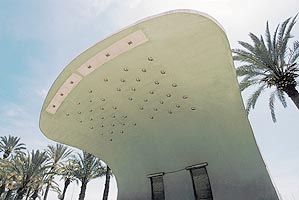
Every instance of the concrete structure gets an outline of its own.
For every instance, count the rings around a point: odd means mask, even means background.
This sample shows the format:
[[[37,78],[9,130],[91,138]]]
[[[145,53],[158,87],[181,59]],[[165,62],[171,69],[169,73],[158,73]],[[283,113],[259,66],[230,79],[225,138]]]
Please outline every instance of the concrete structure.
[[[213,19],[195,11],[178,10],[161,14],[142,21],[119,32],[94,45],[76,58],[66,67],[56,80],[48,94],[41,113],[40,126],[43,133],[50,139],[86,150],[101,158],[111,167],[117,179],[119,200],[152,199],[182,200],[205,199],[228,200],[278,200],[277,195],[255,141],[250,124],[245,113],[238,86],[229,44],[225,32]]]

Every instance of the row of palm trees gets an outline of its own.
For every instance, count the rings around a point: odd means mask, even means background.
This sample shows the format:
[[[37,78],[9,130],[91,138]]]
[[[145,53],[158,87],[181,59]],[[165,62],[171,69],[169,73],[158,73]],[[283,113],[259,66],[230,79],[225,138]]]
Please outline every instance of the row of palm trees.
[[[79,153],[74,153],[71,149],[64,145],[60,144],[52,145],[48,145],[47,149],[42,151],[38,150],[27,151],[25,144],[20,143],[20,138],[8,135],[10,136],[0,136],[0,151],[2,154],[2,158],[0,158],[0,199],[7,200],[34,200],[41,197],[46,200],[50,190],[54,191],[58,193],[58,198],[62,200],[65,199],[67,189],[71,182],[75,181],[81,183],[81,188],[79,196],[79,200],[84,200],[87,187],[87,184],[93,179],[104,176],[106,177],[105,190],[104,188],[103,200],[107,200],[109,191],[110,178],[112,175],[111,169],[103,164],[103,162],[98,158],[87,152],[83,151]],[[60,189],[58,184],[54,179],[59,177],[65,181],[62,190]]]

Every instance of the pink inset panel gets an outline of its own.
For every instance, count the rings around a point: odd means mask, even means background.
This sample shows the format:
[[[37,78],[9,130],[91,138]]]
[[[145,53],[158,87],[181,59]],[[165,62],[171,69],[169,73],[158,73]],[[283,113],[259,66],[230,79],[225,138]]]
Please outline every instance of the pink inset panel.
[[[67,96],[72,90],[82,79],[82,78],[80,75],[73,73],[63,84],[57,92],[46,109],[47,112],[53,114],[55,114],[62,103]]]

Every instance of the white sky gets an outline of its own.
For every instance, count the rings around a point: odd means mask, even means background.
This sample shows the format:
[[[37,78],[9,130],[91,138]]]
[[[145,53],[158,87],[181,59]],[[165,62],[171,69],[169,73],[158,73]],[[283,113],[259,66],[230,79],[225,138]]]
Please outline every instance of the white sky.
[[[41,7],[29,5],[30,10],[12,13],[11,22],[7,32],[20,40],[27,38],[37,41],[48,51],[47,56],[38,58],[27,56],[26,61],[29,70],[35,75],[34,80],[24,79],[39,100],[33,112],[27,110],[25,104],[7,104],[0,106],[0,135],[12,134],[21,137],[24,143],[28,144],[29,148],[45,148],[50,141],[43,136],[38,129],[38,119],[42,101],[54,80],[62,70],[64,66],[85,49],[109,35],[145,17],[165,11],[176,9],[192,9],[207,13],[216,19],[225,29],[232,48],[238,48],[237,40],[249,41],[248,33],[264,34],[265,24],[269,20],[272,31],[277,24],[299,12],[299,4],[298,0],[194,0],[129,0],[125,1],[117,0],[68,0],[62,1],[55,0],[38,3]],[[278,124],[273,124],[268,110],[267,94],[258,103],[249,118],[262,154],[275,184],[284,200],[290,200],[299,199],[299,118],[299,112],[292,103],[288,100],[288,108],[283,110],[281,106],[277,107]],[[99,179],[91,182],[87,190],[86,200],[92,200],[101,199],[105,179]],[[69,189],[66,200],[78,199],[79,187],[72,184]],[[116,199],[116,185],[113,179],[111,187],[110,200]],[[10,94],[2,85],[0,91],[5,92],[0,97],[10,99]],[[299,40],[299,22],[293,31],[293,35]],[[27,100],[31,99],[28,93],[19,93]],[[51,192],[48,199],[56,199],[56,195]],[[1,22],[1,9],[6,9],[0,4],[0,24]],[[31,15],[26,12],[36,12],[36,15]],[[34,101],[28,105],[33,107],[36,102]],[[9,126],[5,120],[10,120]],[[24,17],[19,14],[25,12]],[[23,79],[20,75],[17,80]],[[1,67],[1,71],[5,70]]]

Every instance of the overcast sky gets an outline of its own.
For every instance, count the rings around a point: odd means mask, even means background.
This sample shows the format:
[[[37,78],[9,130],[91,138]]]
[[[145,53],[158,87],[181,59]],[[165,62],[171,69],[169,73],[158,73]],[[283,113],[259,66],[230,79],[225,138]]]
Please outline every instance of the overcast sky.
[[[39,130],[39,115],[43,101],[52,83],[66,65],[84,50],[111,34],[145,17],[165,11],[175,9],[192,9],[204,12],[215,18],[225,29],[232,48],[238,48],[237,40],[249,41],[248,36],[249,31],[260,35],[264,33],[266,20],[270,22],[272,31],[277,24],[299,12],[299,5],[298,0],[181,0],[55,0],[36,1],[32,0],[21,1],[11,0],[0,0],[0,136],[10,135],[21,137],[22,141],[31,149],[43,149],[52,142],[45,138]],[[249,117],[256,139],[274,182],[284,200],[290,200],[299,199],[299,112],[292,103],[288,100],[288,109],[283,109],[279,104],[277,108],[278,124],[273,124],[271,120],[267,102],[268,95],[265,95],[257,104],[256,108]],[[100,179],[91,183],[87,191],[86,200],[93,200],[100,199],[105,181]],[[79,187],[72,184],[65,200],[78,199]],[[111,188],[110,200],[116,200],[116,185],[114,179]],[[299,22],[292,31],[295,38],[299,39]],[[49,199],[55,199],[56,195],[51,193]]]

